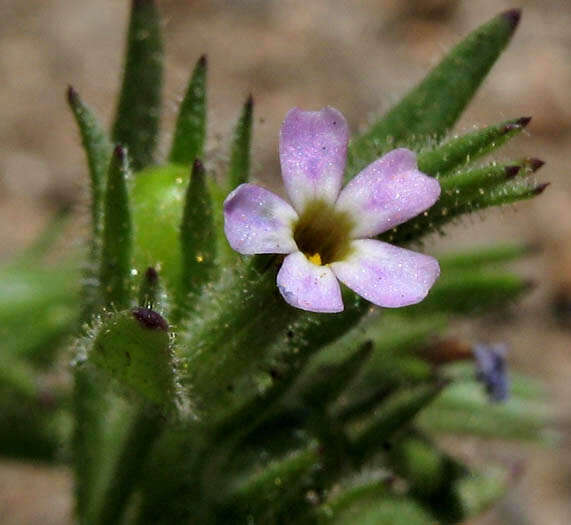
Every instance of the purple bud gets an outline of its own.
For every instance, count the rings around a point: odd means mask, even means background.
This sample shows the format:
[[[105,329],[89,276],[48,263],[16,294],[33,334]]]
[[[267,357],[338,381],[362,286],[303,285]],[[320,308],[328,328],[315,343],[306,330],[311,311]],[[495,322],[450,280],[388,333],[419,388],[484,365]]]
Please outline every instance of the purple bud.
[[[168,331],[169,327],[167,321],[158,313],[148,308],[139,307],[132,310],[132,314],[135,319],[142,325],[146,328],[152,330],[164,331]]]
[[[505,358],[507,351],[506,345],[501,343],[492,345],[480,344],[474,345],[473,352],[476,362],[476,379],[484,384],[487,394],[491,402],[502,402],[507,400],[509,396],[509,381],[507,373],[507,367]]]

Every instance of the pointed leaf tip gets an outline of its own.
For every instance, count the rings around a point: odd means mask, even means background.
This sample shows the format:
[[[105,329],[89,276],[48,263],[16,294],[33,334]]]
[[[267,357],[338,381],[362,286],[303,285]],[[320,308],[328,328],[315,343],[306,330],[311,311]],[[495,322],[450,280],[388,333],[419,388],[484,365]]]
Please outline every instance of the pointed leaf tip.
[[[506,134],[512,131],[524,128],[529,124],[532,119],[531,115],[530,116],[522,117],[505,125],[502,131],[505,135]]]
[[[120,162],[124,162],[126,158],[126,148],[122,145],[116,145],[113,152],[114,157],[116,157]]]
[[[76,104],[78,101],[79,96],[77,92],[73,87],[73,86],[69,85],[66,91],[66,93],[67,99],[69,104],[72,105]]]
[[[201,55],[197,63],[198,66],[202,68],[206,68],[208,65],[208,61],[207,56],[208,55],[205,54]]]
[[[520,21],[521,17],[521,9],[517,8],[513,8],[515,9],[510,9],[503,12],[500,16],[504,17],[508,21],[514,31],[516,29]]]
[[[148,267],[145,273],[145,279],[148,283],[152,284],[156,284],[158,281],[158,273],[154,267]]]
[[[158,313],[148,308],[140,307],[132,310],[133,317],[145,328],[152,330],[162,331],[167,332],[169,328],[167,321]]]
[[[533,172],[534,172],[538,171],[541,167],[545,165],[545,161],[542,160],[537,158],[527,158],[525,161],[526,166]]]
[[[546,183],[543,183],[537,186],[533,191],[533,195],[539,195],[543,193],[547,187],[551,185],[550,181]]]
[[[196,158],[193,163],[192,174],[197,173],[204,174],[205,170],[203,165],[200,159]]]

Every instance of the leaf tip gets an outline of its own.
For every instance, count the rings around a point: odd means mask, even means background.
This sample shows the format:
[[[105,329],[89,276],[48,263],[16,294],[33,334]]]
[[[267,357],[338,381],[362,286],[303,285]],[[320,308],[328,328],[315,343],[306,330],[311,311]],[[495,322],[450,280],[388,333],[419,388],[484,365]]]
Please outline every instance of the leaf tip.
[[[532,119],[532,117],[530,116],[520,117],[516,122],[516,124],[521,127],[526,127]]]
[[[541,167],[545,165],[545,161],[542,160],[537,158],[527,158],[525,161],[526,166],[533,172],[534,172],[538,171]]]
[[[70,85],[68,85],[68,87],[66,91],[66,96],[69,104],[72,105],[76,105],[79,100],[79,95],[77,91]]]
[[[208,64],[207,54],[202,54],[199,59],[197,63],[197,66],[200,68],[207,68]]]
[[[548,186],[550,186],[551,183],[547,182],[548,183],[544,183],[540,184],[537,186],[532,190],[532,194],[535,196],[542,194]]]
[[[505,168],[505,173],[506,179],[510,179],[514,177],[520,172],[521,168],[521,166],[515,165],[510,165]]]
[[[113,155],[116,159],[122,163],[125,159],[127,150],[125,146],[124,146],[120,144],[115,146],[113,153]]]
[[[148,267],[145,273],[145,281],[150,284],[155,285],[158,281],[158,273],[154,267]]]
[[[167,321],[158,313],[151,309],[142,307],[139,307],[132,310],[132,314],[135,319],[145,328],[150,330],[161,331],[167,332],[169,328]]]
[[[517,8],[513,8],[515,9],[510,9],[505,11],[500,15],[508,22],[514,32],[520,22],[521,16],[521,9]]]
[[[203,174],[205,170],[204,171],[204,166],[201,160],[197,158],[196,158],[193,163],[192,174],[198,173]]]
[[[254,103],[253,95],[250,93],[247,98],[245,106],[246,106],[246,109],[249,113],[252,110]]]

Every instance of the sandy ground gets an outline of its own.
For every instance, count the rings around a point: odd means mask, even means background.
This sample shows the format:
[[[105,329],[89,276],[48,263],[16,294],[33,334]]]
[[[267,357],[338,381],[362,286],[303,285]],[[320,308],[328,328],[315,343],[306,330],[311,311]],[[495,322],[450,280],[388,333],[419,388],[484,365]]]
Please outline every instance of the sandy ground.
[[[163,0],[167,74],[165,91],[164,130],[171,130],[176,108],[191,68],[203,52],[209,57],[209,164],[214,165],[226,155],[228,134],[247,95],[252,92],[256,103],[254,176],[275,188],[279,186],[276,150],[278,127],[288,109],[296,105],[308,109],[331,105],[340,109],[356,131],[375,115],[384,111],[433,65],[447,48],[476,26],[512,4],[498,0],[464,1],[442,0],[279,1],[250,0],[222,1]],[[513,116],[533,115],[528,131],[499,155],[542,157],[548,163],[538,176],[553,185],[536,201],[468,220],[451,229],[447,238],[434,241],[434,250],[516,238],[540,244],[543,252],[520,265],[522,271],[537,282],[537,289],[501,323],[490,319],[458,325],[457,332],[473,338],[508,341],[513,365],[544,380],[551,392],[563,440],[558,450],[547,450],[534,447],[507,447],[503,453],[523,461],[524,474],[504,503],[472,523],[563,525],[571,521],[571,443],[569,438],[571,398],[570,318],[571,284],[571,180],[565,156],[571,148],[571,2],[564,0],[520,0],[525,14],[517,35],[457,127],[458,132]],[[72,0],[1,0],[0,5],[0,144],[0,257],[7,257],[31,240],[60,203],[75,202],[80,234],[84,229],[86,173],[75,127],[65,105],[64,90],[71,83],[107,123],[111,120],[118,83],[128,2]],[[66,470],[0,463],[0,522],[4,524],[69,524],[71,483]],[[556,297],[563,312],[557,321],[552,312]],[[168,131],[163,133],[163,145],[168,144]]]

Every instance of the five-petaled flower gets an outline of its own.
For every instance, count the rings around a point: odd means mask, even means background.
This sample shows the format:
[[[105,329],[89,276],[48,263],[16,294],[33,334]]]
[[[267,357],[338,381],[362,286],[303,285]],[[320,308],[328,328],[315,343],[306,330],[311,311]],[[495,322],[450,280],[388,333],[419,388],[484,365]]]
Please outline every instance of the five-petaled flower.
[[[231,247],[241,254],[287,254],[277,276],[277,285],[286,302],[295,307],[314,312],[339,312],[344,309],[339,281],[370,302],[383,307],[400,307],[417,303],[424,299],[439,274],[439,263],[432,257],[405,249],[371,238],[408,220],[432,206],[440,196],[440,186],[437,180],[418,171],[415,154],[407,149],[395,149],[368,166],[341,189],[348,145],[348,126],[342,114],[333,108],[327,107],[320,111],[308,112],[295,108],[288,113],[281,129],[279,149],[283,180],[292,205],[266,189],[253,184],[241,184],[224,201],[225,234]]]

